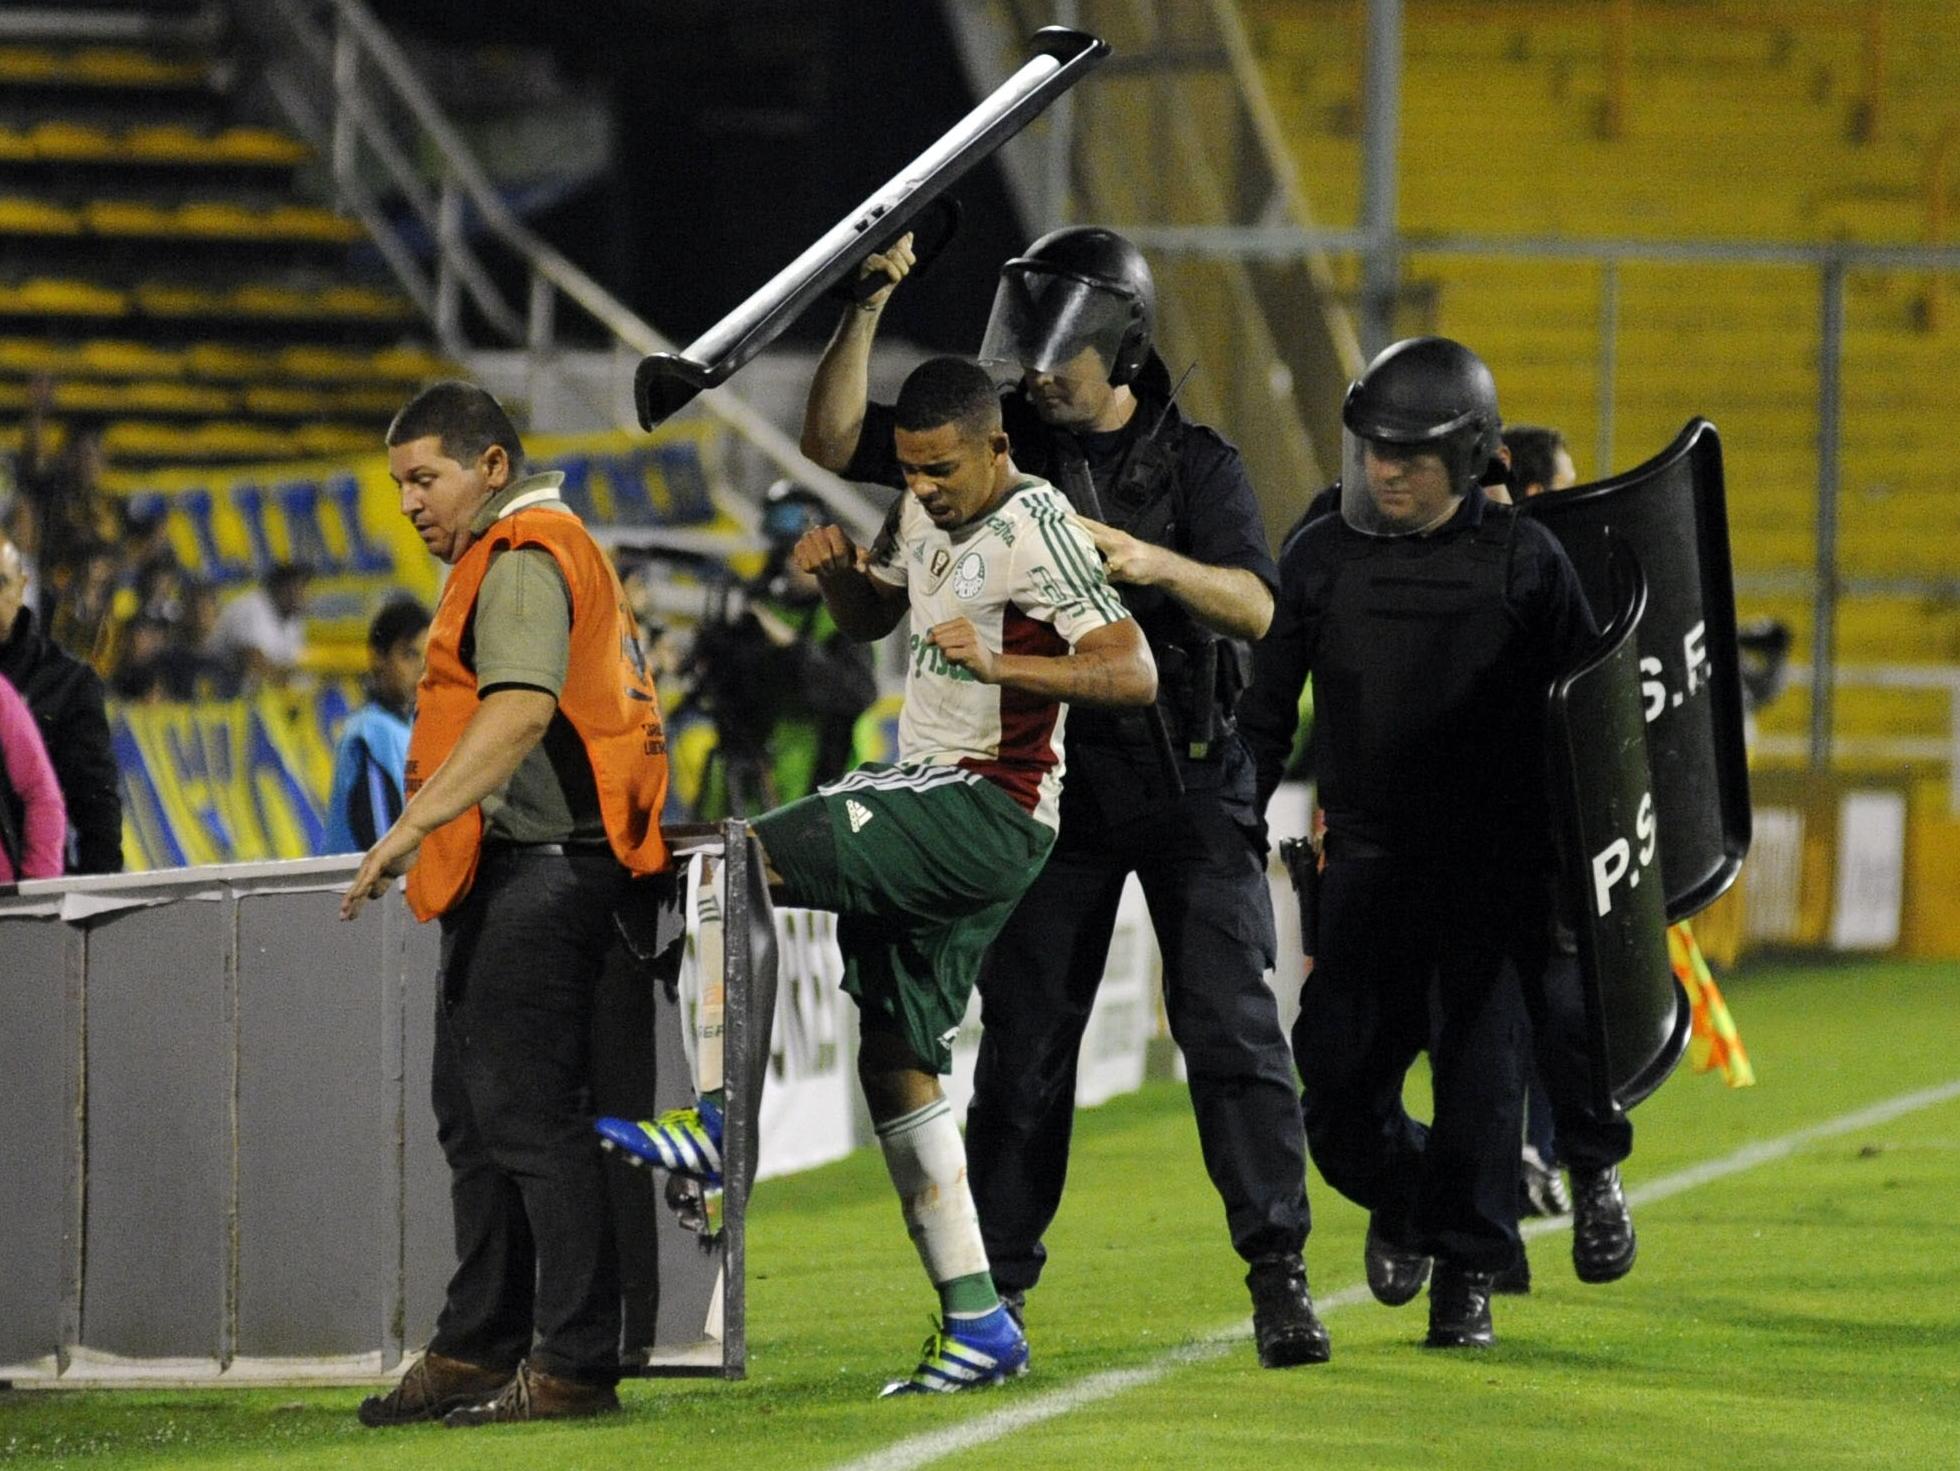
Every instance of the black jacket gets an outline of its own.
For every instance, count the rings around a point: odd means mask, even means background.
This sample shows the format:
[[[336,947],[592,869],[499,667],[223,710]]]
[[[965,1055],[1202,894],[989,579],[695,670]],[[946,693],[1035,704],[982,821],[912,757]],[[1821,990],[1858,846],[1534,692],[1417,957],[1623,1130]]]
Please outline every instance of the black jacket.
[[[54,644],[37,628],[32,611],[23,607],[0,647],[0,672],[14,684],[35,716],[66,804],[71,831],[78,850],[65,870],[72,874],[115,873],[123,870],[119,775],[106,716],[103,684],[94,670]]]

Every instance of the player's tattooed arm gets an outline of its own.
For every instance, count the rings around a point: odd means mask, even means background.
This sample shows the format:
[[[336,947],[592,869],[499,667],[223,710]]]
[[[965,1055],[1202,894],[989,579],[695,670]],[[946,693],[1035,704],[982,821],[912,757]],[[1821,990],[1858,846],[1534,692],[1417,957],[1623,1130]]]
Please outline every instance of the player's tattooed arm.
[[[1015,655],[995,652],[983,645],[971,623],[962,617],[934,627],[929,637],[951,663],[968,670],[980,681],[1074,703],[1110,706],[1148,706],[1156,697],[1157,671],[1150,650],[1133,618],[1105,625],[1081,636],[1068,656]]]

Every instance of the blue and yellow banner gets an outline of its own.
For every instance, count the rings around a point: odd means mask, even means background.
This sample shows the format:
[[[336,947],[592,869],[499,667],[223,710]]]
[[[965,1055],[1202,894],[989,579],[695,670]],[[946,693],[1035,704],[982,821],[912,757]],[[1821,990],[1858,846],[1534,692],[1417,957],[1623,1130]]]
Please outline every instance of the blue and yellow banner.
[[[160,470],[132,477],[123,492],[134,516],[163,515],[169,545],[185,572],[222,588],[258,581],[276,561],[307,562],[323,579],[354,578],[434,598],[441,570],[402,515],[383,452],[354,460],[284,463],[274,466]],[[710,491],[725,433],[712,422],[682,421],[645,436],[618,431],[591,435],[538,437],[526,447],[533,467],[563,471],[565,498],[588,524],[612,526],[705,526],[719,516]]]

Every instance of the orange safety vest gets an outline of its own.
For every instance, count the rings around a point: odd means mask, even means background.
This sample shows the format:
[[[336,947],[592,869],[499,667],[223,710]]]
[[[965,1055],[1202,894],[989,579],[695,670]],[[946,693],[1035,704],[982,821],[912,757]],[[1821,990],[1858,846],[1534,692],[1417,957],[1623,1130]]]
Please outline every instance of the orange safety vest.
[[[480,586],[495,554],[508,548],[543,547],[555,558],[569,588],[572,614],[567,675],[557,706],[580,736],[589,759],[609,844],[622,865],[638,875],[665,869],[670,858],[659,825],[669,777],[661,706],[637,637],[637,624],[609,560],[573,513],[525,508],[496,522],[454,565],[440,598],[429,633],[425,673],[420,683],[406,769],[405,794],[411,797],[450,754],[480,703],[474,669],[465,661],[462,646],[474,613]],[[484,825],[480,806],[474,806],[426,836],[408,880],[407,903],[420,921],[448,912],[468,893],[477,871]]]

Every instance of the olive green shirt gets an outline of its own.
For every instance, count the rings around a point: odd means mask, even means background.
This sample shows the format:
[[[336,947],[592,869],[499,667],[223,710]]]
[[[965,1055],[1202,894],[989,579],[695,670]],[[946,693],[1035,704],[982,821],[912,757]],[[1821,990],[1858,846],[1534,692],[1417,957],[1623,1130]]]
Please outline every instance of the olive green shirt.
[[[555,557],[542,547],[504,551],[494,556],[480,586],[466,641],[480,696],[500,687],[524,687],[560,695],[569,663],[572,611],[569,589]],[[486,839],[519,843],[604,842],[605,831],[589,760],[576,731],[561,711],[555,712],[541,742],[526,754],[507,783],[482,801]],[[515,508],[571,514],[557,494],[563,475],[549,472],[524,476],[488,499],[470,525],[478,537]]]

